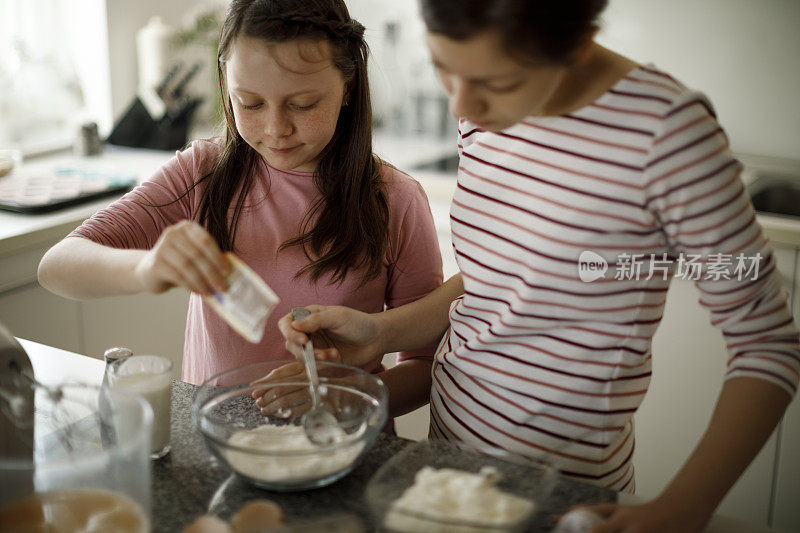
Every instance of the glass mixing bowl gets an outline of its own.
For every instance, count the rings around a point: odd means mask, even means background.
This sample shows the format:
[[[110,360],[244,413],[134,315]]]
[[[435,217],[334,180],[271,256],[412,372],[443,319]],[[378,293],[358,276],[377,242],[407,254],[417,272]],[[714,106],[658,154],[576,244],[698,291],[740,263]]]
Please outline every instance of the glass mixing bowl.
[[[380,531],[403,533],[510,533],[530,530],[537,513],[541,512],[558,479],[558,470],[546,460],[534,460],[491,447],[475,447],[460,443],[433,440],[412,443],[391,458],[373,475],[365,489],[365,498],[376,523],[381,525]],[[472,492],[469,487],[475,487],[478,477],[473,475],[469,481],[462,478],[452,478],[445,484],[426,488],[425,497],[416,505],[395,505],[396,501],[415,483],[418,474],[426,466],[437,470],[450,469],[465,473],[490,477],[493,485],[507,496],[513,496],[518,503],[505,506],[510,510],[517,508],[505,518],[498,515],[501,505],[491,506],[486,492]],[[478,515],[470,519],[453,516],[453,510],[459,507],[473,511]]]
[[[302,416],[311,406],[309,383],[302,364],[292,360],[251,364],[221,373],[208,379],[195,393],[192,411],[193,419],[209,450],[234,473],[256,486],[276,491],[297,491],[328,485],[348,474],[368,452],[387,420],[387,389],[380,379],[358,368],[333,363],[317,362],[321,406],[335,416],[340,439],[330,445],[318,446],[307,440],[302,425]],[[255,402],[255,395],[271,402],[264,411]]]

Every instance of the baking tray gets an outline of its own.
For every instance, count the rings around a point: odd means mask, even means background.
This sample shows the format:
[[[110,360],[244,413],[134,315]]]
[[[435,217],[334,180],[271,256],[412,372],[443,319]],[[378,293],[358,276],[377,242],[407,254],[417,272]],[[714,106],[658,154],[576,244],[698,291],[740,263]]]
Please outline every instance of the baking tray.
[[[45,213],[110,196],[119,195],[131,190],[137,183],[137,176],[127,173],[75,168],[59,168],[49,171],[14,174],[0,178],[0,210],[29,214]]]

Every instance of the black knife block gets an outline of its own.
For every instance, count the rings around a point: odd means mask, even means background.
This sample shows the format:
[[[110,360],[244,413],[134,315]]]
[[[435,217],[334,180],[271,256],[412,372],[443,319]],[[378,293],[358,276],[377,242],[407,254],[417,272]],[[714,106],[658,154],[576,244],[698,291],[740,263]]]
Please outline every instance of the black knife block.
[[[164,150],[180,150],[185,146],[188,140],[189,127],[193,116],[202,99],[191,100],[180,112],[173,115],[166,113],[163,118],[157,120],[152,117],[138,96],[115,125],[106,141],[111,144],[123,146]]]

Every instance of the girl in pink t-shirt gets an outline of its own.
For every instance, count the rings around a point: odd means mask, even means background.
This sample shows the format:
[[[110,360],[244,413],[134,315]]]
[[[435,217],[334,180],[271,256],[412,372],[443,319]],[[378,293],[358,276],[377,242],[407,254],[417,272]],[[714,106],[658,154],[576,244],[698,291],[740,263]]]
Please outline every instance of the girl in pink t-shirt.
[[[442,284],[442,270],[435,229],[426,196],[417,182],[373,156],[371,144],[371,115],[363,25],[351,19],[343,1],[305,2],[275,0],[264,2],[233,1],[230,5],[219,42],[218,71],[226,125],[221,137],[192,143],[136,189],[94,216],[45,254],[38,271],[41,284],[56,293],[75,299],[144,292],[161,293],[176,286],[191,290],[182,378],[196,384],[223,370],[258,361],[289,358],[275,321],[293,307],[321,301],[376,312],[416,300]],[[231,250],[266,280],[281,299],[259,344],[252,344],[239,337],[200,297],[223,289],[229,267],[223,253]],[[430,349],[408,354],[404,362],[381,375],[392,393],[395,383],[414,383],[426,391],[430,386]],[[393,416],[418,406],[402,404],[404,395],[393,395],[390,411]],[[380,371],[380,357],[362,366],[371,371]]]

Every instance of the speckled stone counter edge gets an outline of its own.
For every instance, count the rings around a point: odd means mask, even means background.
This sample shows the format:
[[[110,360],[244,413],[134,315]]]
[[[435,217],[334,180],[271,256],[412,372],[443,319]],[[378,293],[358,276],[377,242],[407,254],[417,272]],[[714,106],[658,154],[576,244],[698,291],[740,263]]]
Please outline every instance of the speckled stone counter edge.
[[[212,510],[222,518],[248,501],[259,498],[271,499],[280,505],[286,514],[288,523],[322,517],[337,513],[351,513],[359,517],[368,531],[377,530],[363,496],[364,489],[372,476],[385,462],[412,441],[385,434],[379,436],[372,450],[348,476],[327,487],[303,492],[285,493],[273,492],[253,487],[232,476],[208,451],[193,424],[191,413],[191,405],[196,386],[175,380],[172,390],[171,453],[153,463],[152,503],[153,532],[179,532],[198,516]],[[554,517],[578,503],[614,501],[617,495],[611,491],[561,478],[546,504],[546,511],[537,517],[531,531],[550,531]]]

